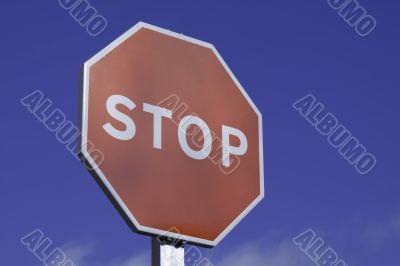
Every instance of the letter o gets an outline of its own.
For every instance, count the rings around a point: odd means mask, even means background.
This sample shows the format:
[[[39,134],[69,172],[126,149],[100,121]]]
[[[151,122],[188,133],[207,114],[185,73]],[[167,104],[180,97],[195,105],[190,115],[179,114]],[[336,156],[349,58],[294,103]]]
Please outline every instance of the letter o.
[[[181,147],[185,154],[194,159],[199,160],[205,159],[210,154],[212,147],[212,138],[210,130],[206,123],[198,117],[189,115],[184,117],[180,122],[178,128],[178,139]],[[202,149],[197,151],[192,149],[187,143],[186,134],[188,127],[193,124],[199,127],[203,134],[204,140]]]

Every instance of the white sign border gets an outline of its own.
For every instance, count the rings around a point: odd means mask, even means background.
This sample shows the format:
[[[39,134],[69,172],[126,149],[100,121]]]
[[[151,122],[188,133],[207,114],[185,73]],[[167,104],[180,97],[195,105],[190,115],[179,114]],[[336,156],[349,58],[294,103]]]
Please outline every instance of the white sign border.
[[[262,114],[255,105],[213,45],[190,37],[157,27],[143,22],[139,22],[134,26],[103,49],[94,56],[84,63],[83,70],[83,92],[82,127],[81,152],[85,158],[93,168],[101,180],[125,213],[136,228],[139,231],[153,235],[163,235],[180,240],[186,241],[190,243],[203,245],[213,247],[217,245],[246,215],[264,198],[264,182],[263,151]],[[127,207],[90,155],[87,150],[88,112],[89,78],[90,67],[115,48],[142,28],[148,29],[173,37],[211,49],[242,93],[246,99],[258,116],[259,138],[259,152],[260,174],[260,194],[216,239],[212,240],[203,239],[176,233],[160,230],[153,228],[140,225],[139,223]]]

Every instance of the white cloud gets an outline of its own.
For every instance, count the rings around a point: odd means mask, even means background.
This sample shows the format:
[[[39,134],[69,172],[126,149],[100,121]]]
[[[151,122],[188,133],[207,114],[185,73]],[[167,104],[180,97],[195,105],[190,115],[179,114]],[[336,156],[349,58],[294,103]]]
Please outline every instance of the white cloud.
[[[386,241],[392,239],[399,239],[400,237],[400,215],[397,215],[388,220],[382,222],[370,224],[365,231],[365,235],[370,244],[374,246],[374,247],[378,247],[382,245]]]
[[[312,263],[305,254],[303,254],[290,240],[286,240],[274,245],[267,245],[259,241],[250,242],[231,250],[225,255],[218,258],[208,258],[211,263],[216,266],[262,266],[266,265],[281,266],[307,266],[312,265]],[[95,257],[96,253],[95,246],[93,243],[70,243],[62,247],[62,249],[70,260],[77,266],[150,266],[150,252],[142,253],[126,258],[118,258],[108,261],[99,262]]]
[[[207,255],[206,259],[216,266],[263,266],[267,265],[280,266],[307,266],[314,265],[310,258],[288,239],[277,241],[270,241],[277,238],[276,236],[271,238],[255,240],[241,245],[232,249],[223,255]],[[61,248],[76,266],[147,266],[151,264],[150,251],[140,253],[128,258],[117,258],[101,262],[96,258],[95,245],[92,243],[70,243]],[[361,225],[365,234],[367,242],[375,248],[381,247],[387,240],[400,239],[400,214],[387,220],[378,222]],[[345,230],[347,233],[343,235],[349,234],[349,226]],[[199,252],[205,253],[202,248]],[[215,252],[207,252],[207,254],[212,254]]]
[[[136,255],[129,258],[125,260],[118,259],[116,260],[111,264],[108,265],[111,266],[149,266],[150,264],[150,259],[149,254],[139,254],[141,255]]]
[[[314,263],[304,254],[289,240],[286,240],[276,245],[262,245],[259,243],[248,243],[230,252],[220,260],[213,261],[215,266],[245,266],[249,265],[254,266],[263,266],[267,265],[280,266],[308,266]]]
[[[150,254],[143,253],[132,256],[128,258],[117,258],[109,261],[103,262],[98,261],[96,257],[96,252],[94,243],[79,243],[73,242],[65,245],[61,248],[64,252],[69,260],[70,260],[77,266],[150,266]]]
[[[85,265],[84,262],[94,251],[95,247],[93,243],[78,243],[72,242],[65,245],[61,248],[66,255],[68,259],[72,261],[76,266]]]
[[[395,236],[400,236],[400,215],[397,215],[399,216],[393,218],[389,223],[390,228],[391,228],[393,233],[394,233]]]

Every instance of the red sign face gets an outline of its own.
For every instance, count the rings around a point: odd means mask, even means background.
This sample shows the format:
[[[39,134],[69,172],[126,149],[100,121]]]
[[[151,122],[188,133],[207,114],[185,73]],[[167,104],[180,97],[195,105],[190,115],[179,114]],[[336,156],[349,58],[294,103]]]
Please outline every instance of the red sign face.
[[[140,22],[84,64],[82,135],[82,153],[105,190],[136,232],[153,235],[165,235],[199,245],[214,246],[264,197],[262,141],[262,121],[260,113],[218,53],[212,45],[192,38]],[[88,141],[105,155],[101,163],[97,163],[87,150]]]

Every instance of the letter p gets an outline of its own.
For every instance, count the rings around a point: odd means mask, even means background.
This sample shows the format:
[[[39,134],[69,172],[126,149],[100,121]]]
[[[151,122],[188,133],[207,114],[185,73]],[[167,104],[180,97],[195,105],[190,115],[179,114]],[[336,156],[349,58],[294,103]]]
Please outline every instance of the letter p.
[[[222,128],[222,158],[223,166],[228,167],[230,167],[230,156],[231,154],[238,155],[242,155],[246,153],[248,146],[247,138],[246,137],[243,132],[235,128],[223,125]],[[232,135],[236,136],[239,140],[241,145],[237,146],[231,146],[230,141],[230,136]]]

